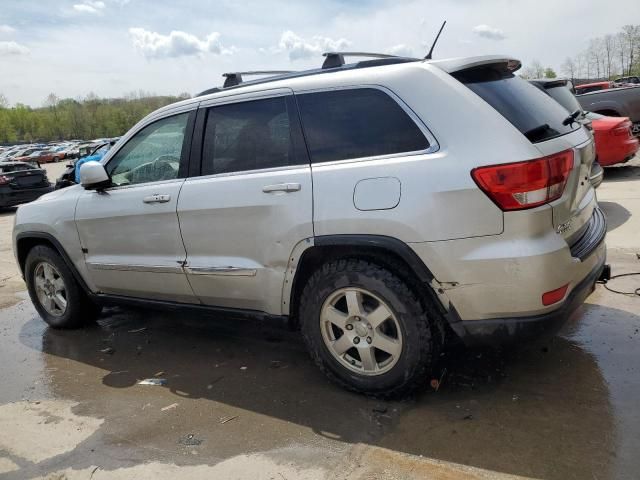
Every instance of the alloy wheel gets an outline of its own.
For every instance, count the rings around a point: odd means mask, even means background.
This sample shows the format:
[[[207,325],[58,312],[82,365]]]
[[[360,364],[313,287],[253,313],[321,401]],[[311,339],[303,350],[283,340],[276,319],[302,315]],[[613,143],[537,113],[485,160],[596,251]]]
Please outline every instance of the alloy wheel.
[[[324,342],[332,356],[347,368],[362,375],[374,376],[386,373],[396,364],[401,354],[403,346],[401,328],[395,315],[386,302],[371,292],[361,288],[349,287],[335,291],[325,300],[320,313],[321,330]]]
[[[67,307],[67,291],[63,279],[58,271],[54,266],[47,262],[39,262],[34,271],[34,285],[39,304],[50,314],[57,317],[63,316],[66,311]]]

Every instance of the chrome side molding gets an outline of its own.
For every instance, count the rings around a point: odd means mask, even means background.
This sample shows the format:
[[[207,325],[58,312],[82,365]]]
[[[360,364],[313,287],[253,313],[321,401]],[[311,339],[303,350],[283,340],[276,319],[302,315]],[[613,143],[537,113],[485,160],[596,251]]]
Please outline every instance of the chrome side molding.
[[[171,266],[141,265],[96,263],[87,263],[87,265],[90,269],[97,270],[135,271],[142,272],[165,273],[183,273],[182,267],[181,265]]]
[[[187,274],[196,275],[214,275],[237,276],[248,276],[252,277],[257,275],[257,270],[255,269],[229,266],[223,267],[193,267],[185,266],[184,270]]]

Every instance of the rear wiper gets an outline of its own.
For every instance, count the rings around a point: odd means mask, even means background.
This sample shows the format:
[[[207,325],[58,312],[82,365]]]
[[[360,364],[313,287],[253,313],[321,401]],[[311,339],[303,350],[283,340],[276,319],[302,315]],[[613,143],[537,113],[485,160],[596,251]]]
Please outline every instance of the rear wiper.
[[[552,128],[549,125],[545,123],[529,130],[524,132],[523,135],[529,139],[530,141],[534,141],[535,140],[542,135],[548,130]]]
[[[573,112],[567,117],[563,120],[562,125],[566,126],[570,125],[575,122],[576,118],[582,114],[582,110],[578,109]]]

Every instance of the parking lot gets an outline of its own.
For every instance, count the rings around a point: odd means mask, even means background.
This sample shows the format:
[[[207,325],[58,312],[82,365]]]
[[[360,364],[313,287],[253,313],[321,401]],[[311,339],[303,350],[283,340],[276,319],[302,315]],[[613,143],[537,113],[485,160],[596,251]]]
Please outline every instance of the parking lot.
[[[311,362],[298,335],[284,326],[245,321],[233,323],[204,315],[121,309],[105,310],[97,326],[72,332],[48,329],[28,300],[11,251],[11,229],[15,209],[0,211],[0,368],[3,372],[0,393],[0,473],[3,478],[187,478],[254,478],[258,479],[375,478],[489,478],[610,479],[635,478],[640,467],[640,411],[640,298],[609,292],[600,284],[585,305],[555,338],[505,351],[453,349],[443,354],[439,389],[428,388],[417,397],[399,401],[381,401],[352,394],[330,384]],[[597,196],[608,218],[608,255],[614,274],[640,271],[640,158],[607,170]],[[611,281],[611,288],[628,291],[638,287],[638,276]],[[52,181],[64,167],[63,163],[46,165]],[[138,385],[140,379],[162,379],[162,385]]]

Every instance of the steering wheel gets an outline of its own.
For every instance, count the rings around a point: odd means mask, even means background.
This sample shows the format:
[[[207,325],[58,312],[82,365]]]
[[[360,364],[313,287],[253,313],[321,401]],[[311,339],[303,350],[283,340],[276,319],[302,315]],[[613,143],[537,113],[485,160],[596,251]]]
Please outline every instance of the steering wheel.
[[[151,163],[154,169],[162,166],[166,164],[177,163],[179,163],[180,159],[172,155],[166,154],[162,155],[161,155],[154,159]]]
[[[150,167],[151,174],[154,178],[154,180],[166,180],[175,178],[176,171],[173,164],[178,163],[179,165],[179,159],[172,155],[161,155],[155,159],[151,162]]]

